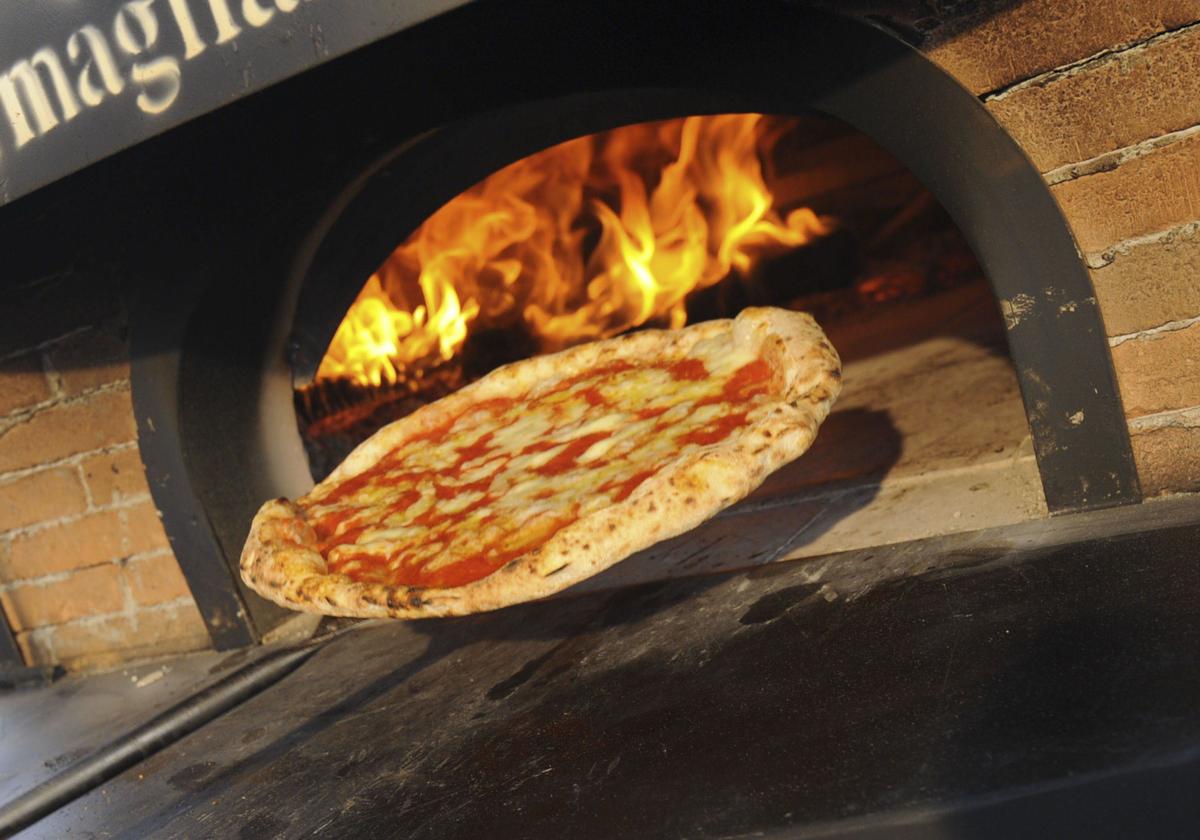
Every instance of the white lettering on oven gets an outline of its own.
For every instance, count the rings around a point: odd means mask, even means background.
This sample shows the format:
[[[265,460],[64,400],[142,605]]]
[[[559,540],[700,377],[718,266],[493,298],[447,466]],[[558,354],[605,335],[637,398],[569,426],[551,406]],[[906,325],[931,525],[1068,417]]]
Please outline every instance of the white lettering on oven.
[[[69,34],[64,44],[67,67],[54,47],[45,45],[0,73],[0,108],[10,133],[12,148],[18,150],[89,109],[101,106],[108,98],[121,96],[131,86],[136,92],[135,104],[143,113],[156,116],[169,110],[181,93],[186,63],[204,53],[210,42],[217,46],[229,44],[242,32],[242,23],[258,29],[299,8],[300,0],[194,0],[132,0],[118,7],[107,31],[94,24],[85,24]],[[177,43],[183,53],[168,51],[171,42]],[[160,22],[159,9],[165,16]]]

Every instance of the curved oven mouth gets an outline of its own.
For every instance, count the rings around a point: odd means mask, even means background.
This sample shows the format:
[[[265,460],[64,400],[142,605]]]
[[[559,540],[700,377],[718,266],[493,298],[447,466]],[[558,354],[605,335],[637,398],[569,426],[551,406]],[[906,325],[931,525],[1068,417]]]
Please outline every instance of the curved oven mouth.
[[[785,117],[746,113],[692,116],[619,127],[549,147],[494,172],[435,211],[373,271],[338,324],[311,382],[296,388],[296,414],[314,478],[320,480],[369,434],[508,362],[646,328],[668,328],[735,315],[746,306],[774,306],[810,312],[833,337],[848,367],[847,411],[836,411],[816,457],[823,469],[792,471],[801,486],[861,484],[960,465],[1014,459],[1030,462],[1021,496],[1026,513],[1043,508],[1015,378],[1007,361],[1003,326],[975,255],[936,200],[897,160],[860,132],[830,117],[812,113]],[[947,389],[967,379],[977,386],[960,406],[944,406]],[[936,352],[937,366],[958,378],[920,375]],[[894,396],[894,379],[913,382],[902,400]],[[965,434],[972,417],[1002,417]],[[906,429],[908,456],[901,457],[899,429]],[[775,495],[782,494],[787,482],[775,480]]]
[[[988,280],[894,304],[914,328],[898,339],[870,316],[834,343],[877,359],[900,343],[944,337],[946,323],[965,316],[961,332],[985,327],[986,338],[957,337],[1009,373],[1004,428],[1021,431],[1032,479],[1050,513],[1128,503],[1140,498],[1130,447],[1089,278],[1058,209],[1036,169],[976,99],[926,59],[878,28],[809,10],[790,9],[786,20],[748,15],[734,31],[697,22],[691,58],[677,62],[618,51],[601,61],[580,61],[530,74],[527,56],[538,52],[518,37],[497,46],[512,58],[449,77],[436,102],[423,100],[385,147],[377,138],[356,152],[363,164],[355,177],[328,174],[330,195],[302,243],[275,248],[254,230],[230,250],[248,255],[270,254],[270,274],[264,278],[261,259],[220,263],[221,278],[197,292],[197,307],[180,315],[173,339],[163,338],[164,324],[134,326],[135,360],[132,376],[146,462],[155,496],[186,574],[220,563],[228,593],[219,610],[200,605],[210,622],[268,626],[279,619],[237,584],[236,558],[252,514],[264,498],[305,492],[312,477],[297,425],[294,389],[312,384],[335,332],[369,277],[440,207],[504,166],[561,142],[621,126],[693,115],[761,113],[786,116],[827,115],[878,144],[924,186],[953,222]],[[901,464],[915,439],[878,401],[844,402],[845,419],[825,430],[830,442],[869,439],[882,443],[853,469],[874,476]],[[594,51],[584,22],[566,23],[556,37]],[[230,299],[239,299],[237,319],[262,327],[227,340]],[[820,485],[835,485],[843,465],[813,458],[822,468]],[[924,368],[933,369],[946,358],[937,345],[928,345]],[[953,513],[927,504],[926,516],[940,520]],[[174,340],[174,363],[164,364],[160,350]],[[954,392],[938,394],[936,405],[956,405]],[[963,395],[988,386],[982,381],[963,384]],[[975,492],[976,480],[960,487],[964,498]],[[248,476],[235,487],[231,475]]]

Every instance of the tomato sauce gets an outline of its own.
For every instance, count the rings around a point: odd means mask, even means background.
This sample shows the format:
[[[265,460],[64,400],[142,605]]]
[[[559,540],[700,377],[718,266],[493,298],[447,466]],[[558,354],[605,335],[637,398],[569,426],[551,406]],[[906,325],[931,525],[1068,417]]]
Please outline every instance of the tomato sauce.
[[[594,444],[611,436],[611,432],[604,431],[591,433],[571,441],[547,463],[539,467],[535,471],[542,475],[552,476],[561,474],[577,466],[577,459],[582,455]]]
[[[635,474],[619,484],[614,488],[615,492],[611,497],[613,502],[621,502],[628,498],[634,491],[634,490],[658,471],[655,469],[647,469]]]
[[[590,387],[579,391],[580,395],[587,401],[589,405],[594,407],[603,405],[607,405],[607,401],[597,387]]]
[[[708,377],[709,371],[701,359],[686,358],[668,366],[667,370],[674,379],[681,381],[699,381]]]
[[[718,418],[705,426],[675,438],[682,444],[712,445],[725,439],[738,428],[746,423],[747,412],[727,415]]]
[[[313,525],[321,552],[326,556],[339,547],[336,560],[330,559],[330,569],[360,581],[423,587],[456,587],[482,579],[578,519],[577,506],[514,536],[511,532],[482,540],[475,537],[500,519],[494,507],[503,499],[491,484],[505,470],[512,456],[495,460],[491,474],[467,484],[459,483],[466,463],[486,463],[494,447],[495,430],[481,432],[471,443],[451,449],[446,467],[433,470],[417,470],[406,466],[405,459],[412,443],[438,445],[457,423],[468,428],[490,416],[501,416],[518,404],[513,399],[496,399],[470,407],[461,414],[409,440],[402,451],[391,453],[370,469],[345,480],[321,497],[308,502],[308,508],[343,505],[316,518]],[[773,370],[764,360],[756,359],[734,371],[719,393],[694,401],[691,408],[713,404],[727,405],[731,411],[677,437],[678,443],[708,446],[724,440],[747,422],[748,410],[734,410],[769,390]],[[542,476],[558,476],[606,464],[603,458],[584,466],[578,459],[597,443],[613,435],[602,430],[567,440],[550,436],[523,446],[518,454],[525,455],[559,449],[549,461],[532,471]],[[422,498],[417,485],[431,483],[436,503],[401,524],[423,528],[422,536],[386,554],[354,549],[364,532],[409,509]],[[610,405],[599,386],[636,366],[620,360],[561,382],[532,400],[532,404],[571,387],[592,408]],[[613,504],[624,501],[659,470],[657,464],[590,490],[605,494]],[[699,358],[649,365],[666,371],[675,381],[702,381],[711,374]],[[475,541],[472,553],[444,567],[429,569],[442,549],[430,550],[457,539]],[[354,504],[354,497],[364,489],[383,486],[404,488],[398,497],[384,505]],[[468,493],[482,495],[463,509],[447,514],[442,504]],[[666,413],[671,406],[642,408],[630,413],[640,421],[652,420]],[[540,501],[554,498],[562,489],[551,485],[527,497]],[[355,525],[353,519],[366,506],[372,526]],[[467,531],[460,526],[469,521],[473,523]]]

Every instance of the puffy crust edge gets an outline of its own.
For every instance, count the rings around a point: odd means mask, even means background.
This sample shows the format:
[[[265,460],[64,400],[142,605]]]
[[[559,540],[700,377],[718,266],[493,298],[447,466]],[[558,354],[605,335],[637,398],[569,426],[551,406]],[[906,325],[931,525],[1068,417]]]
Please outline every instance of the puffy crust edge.
[[[753,350],[773,366],[780,398],[757,408],[750,418],[750,432],[735,444],[716,444],[665,466],[624,499],[563,528],[546,542],[478,581],[456,588],[401,587],[357,582],[347,576],[329,573],[302,507],[284,498],[266,502],[255,516],[241,558],[242,577],[254,591],[287,608],[339,616],[412,618],[471,614],[549,596],[610,567],[636,551],[685,532],[752,492],[771,472],[808,450],[841,387],[840,359],[810,315],[777,309],[748,307],[733,320],[707,322],[679,331],[646,331],[514,363],[380,430],[356,449],[311,495],[369,468],[383,456],[418,432],[436,426],[477,402],[497,397],[522,395],[549,375],[570,376],[619,359],[641,359],[685,353],[697,342],[731,329],[733,344]]]

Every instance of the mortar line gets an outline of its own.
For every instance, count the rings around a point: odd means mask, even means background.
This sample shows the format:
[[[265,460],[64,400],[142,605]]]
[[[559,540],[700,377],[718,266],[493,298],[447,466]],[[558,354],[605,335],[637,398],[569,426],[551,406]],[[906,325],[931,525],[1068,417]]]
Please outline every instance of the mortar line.
[[[63,582],[79,572],[109,566],[125,567],[130,563],[135,563],[162,556],[162,552],[169,551],[169,549],[152,549],[151,551],[141,552],[88,564],[65,570],[32,577],[0,582],[0,593],[28,587],[40,588]]]
[[[1118,56],[1142,51],[1160,43],[1182,37],[1192,30],[1200,28],[1200,21],[1194,21],[1169,29],[1165,29],[1140,41],[1130,42],[1108,47],[1090,55],[1044,71],[1036,75],[992,90],[980,95],[980,99],[984,102],[998,101],[1027,88],[1045,86],[1061,79],[1071,77]]]
[[[24,355],[41,352],[61,342],[90,330],[98,329],[99,325],[85,325],[74,328],[52,338],[43,340],[32,345],[26,346],[0,355],[0,362],[4,362]]]
[[[67,397],[53,397],[30,406],[26,406],[0,418],[0,441],[13,429],[30,422],[41,413],[62,406],[72,406],[86,401],[99,394],[131,390],[131,380],[124,378],[86,389],[77,394]]]
[[[1159,149],[1167,147],[1186,140],[1200,133],[1200,123],[1134,143],[1116,150],[1112,150],[1082,161],[1065,164],[1042,173],[1043,178],[1050,187],[1073,180],[1114,170],[1129,162],[1146,156]]]
[[[1200,221],[1189,221],[1157,231],[1123,240],[1101,251],[1091,252],[1085,255],[1085,261],[1089,268],[1100,270],[1112,264],[1118,256],[1124,256],[1141,246],[1173,241],[1177,238],[1189,238],[1200,230]]]
[[[0,473],[0,486],[51,469],[75,466],[81,464],[83,460],[100,455],[114,454],[130,450],[137,450],[137,440],[130,440],[76,453],[57,459],[5,472]]]
[[[1110,346],[1115,348],[1128,341],[1147,338],[1165,333],[1174,332],[1186,329],[1200,323],[1200,315],[1189,318],[1172,321],[1150,328],[1136,332],[1109,337],[1108,342]]]
[[[1200,405],[1165,411],[1130,419],[1129,426],[1131,432],[1147,432],[1167,428],[1200,428]]]
[[[70,514],[40,521],[2,532],[6,538],[18,538],[32,536],[47,529],[73,524],[86,518],[97,514],[113,512],[121,513],[153,499],[148,492],[144,492],[123,497],[114,502],[75,514]]]
[[[52,624],[47,624],[18,631],[29,635],[42,634],[51,637],[57,629],[69,625],[76,627],[86,627],[100,625],[115,618],[129,618],[136,623],[138,614],[164,612],[193,603],[192,599],[186,596],[182,596],[157,604],[143,606],[130,613],[124,610],[101,613],[80,617]]]

